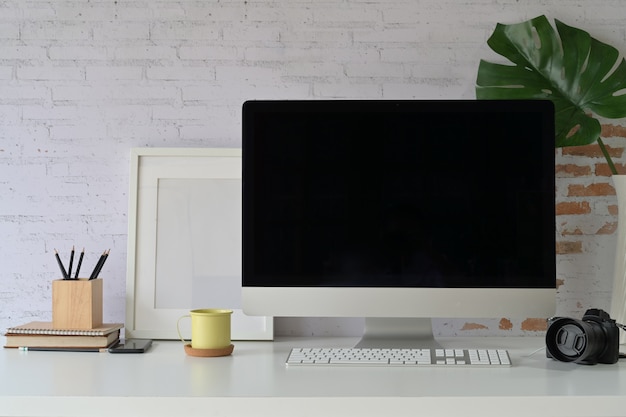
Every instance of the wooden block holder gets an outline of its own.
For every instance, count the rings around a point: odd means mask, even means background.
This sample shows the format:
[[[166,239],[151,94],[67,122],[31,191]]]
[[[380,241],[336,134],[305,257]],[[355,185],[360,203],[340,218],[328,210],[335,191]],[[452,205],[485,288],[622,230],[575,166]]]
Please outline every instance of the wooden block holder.
[[[92,329],[102,325],[103,309],[103,290],[102,279],[97,279],[89,280],[85,278],[81,278],[77,280],[54,280],[52,284],[52,326],[56,329]]]

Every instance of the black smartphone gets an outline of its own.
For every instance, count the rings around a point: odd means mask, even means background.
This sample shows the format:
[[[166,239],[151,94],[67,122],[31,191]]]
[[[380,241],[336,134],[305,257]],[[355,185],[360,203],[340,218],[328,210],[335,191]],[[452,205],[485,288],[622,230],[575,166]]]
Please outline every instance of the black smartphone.
[[[148,339],[126,339],[117,345],[108,349],[110,353],[143,353],[149,349],[152,344],[152,340]]]

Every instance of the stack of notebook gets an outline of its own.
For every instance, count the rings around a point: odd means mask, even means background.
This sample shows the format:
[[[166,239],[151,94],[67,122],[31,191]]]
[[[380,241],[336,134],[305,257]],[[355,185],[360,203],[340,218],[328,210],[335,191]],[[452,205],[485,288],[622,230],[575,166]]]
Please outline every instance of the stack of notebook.
[[[6,341],[5,348],[21,348],[25,350],[65,350],[88,351],[97,351],[114,346],[119,343],[120,330],[124,325],[119,323],[105,324],[93,329],[54,329],[51,322],[34,321],[29,323],[9,328],[5,333]]]

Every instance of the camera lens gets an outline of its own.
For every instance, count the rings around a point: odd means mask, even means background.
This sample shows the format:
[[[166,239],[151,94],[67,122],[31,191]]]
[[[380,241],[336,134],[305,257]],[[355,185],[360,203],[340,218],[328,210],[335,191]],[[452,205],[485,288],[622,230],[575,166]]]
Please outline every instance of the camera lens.
[[[546,335],[546,346],[548,351],[553,358],[560,361],[593,364],[597,363],[597,359],[604,350],[606,345],[606,337],[601,325],[595,322],[581,321],[568,318],[561,318],[554,321],[548,328]]]

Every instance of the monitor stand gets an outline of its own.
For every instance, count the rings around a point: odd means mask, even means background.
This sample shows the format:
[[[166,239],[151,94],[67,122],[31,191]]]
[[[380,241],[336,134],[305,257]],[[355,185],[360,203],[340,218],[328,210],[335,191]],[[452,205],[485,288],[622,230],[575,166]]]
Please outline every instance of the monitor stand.
[[[361,339],[355,347],[360,348],[441,348],[441,345],[435,340],[432,329],[431,318],[365,318],[365,326],[364,333]]]

